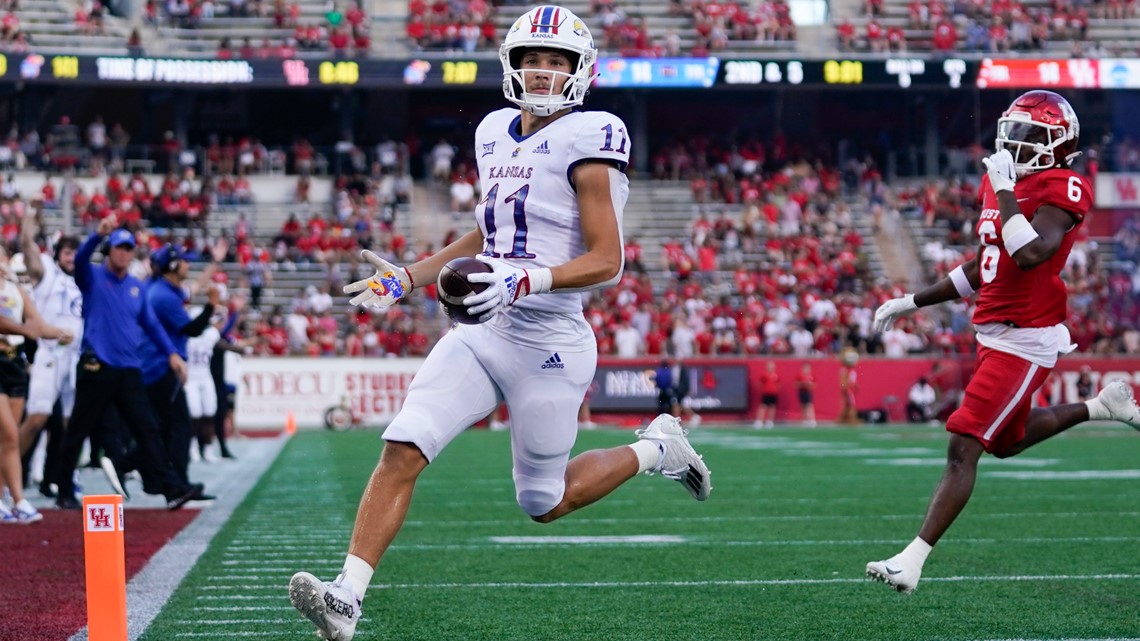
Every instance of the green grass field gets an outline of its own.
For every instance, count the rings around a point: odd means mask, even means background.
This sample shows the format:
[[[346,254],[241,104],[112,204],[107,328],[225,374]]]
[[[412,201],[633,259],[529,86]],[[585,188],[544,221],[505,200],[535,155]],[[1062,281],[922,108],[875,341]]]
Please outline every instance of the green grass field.
[[[677,483],[655,477],[633,479],[605,500],[551,525],[535,525],[515,506],[507,433],[478,431],[463,434],[427,471],[419,483],[409,521],[373,578],[356,640],[733,640],[760,639],[1089,639],[1140,636],[1140,435],[1126,428],[1078,428],[1007,462],[986,458],[971,505],[930,557],[919,590],[909,598],[863,578],[864,563],[892,555],[914,536],[941,469],[946,436],[939,427],[884,428],[749,431],[712,429],[694,432],[692,440],[713,471],[714,492],[706,503],[695,503]],[[360,492],[382,447],[377,432],[298,434],[222,531],[142,639],[149,641],[195,638],[313,639],[313,629],[288,604],[286,583],[301,568],[330,579],[340,568]],[[576,450],[629,443],[632,432],[604,431],[582,433]]]

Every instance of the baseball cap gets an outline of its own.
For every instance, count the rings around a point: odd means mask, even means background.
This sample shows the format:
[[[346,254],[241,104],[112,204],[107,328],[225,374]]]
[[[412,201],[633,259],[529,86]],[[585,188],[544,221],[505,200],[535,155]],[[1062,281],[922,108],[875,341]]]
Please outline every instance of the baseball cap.
[[[130,230],[121,228],[111,232],[109,239],[109,246],[113,248],[123,245],[127,245],[132,249],[136,247],[136,240],[134,234]]]
[[[179,251],[177,247],[169,243],[160,247],[151,254],[150,259],[155,269],[160,272],[164,272],[169,271],[171,264],[176,260],[187,260],[185,254]]]

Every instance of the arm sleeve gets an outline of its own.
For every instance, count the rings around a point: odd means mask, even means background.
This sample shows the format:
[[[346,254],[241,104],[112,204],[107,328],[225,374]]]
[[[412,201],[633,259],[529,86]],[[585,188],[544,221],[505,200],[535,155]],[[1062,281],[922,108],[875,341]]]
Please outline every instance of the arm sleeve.
[[[93,267],[91,261],[93,255],[96,248],[103,238],[97,233],[93,233],[78,249],[75,257],[74,276],[75,281],[80,290],[86,295],[92,285],[93,279]]]
[[[191,337],[196,337],[201,335],[209,325],[214,309],[212,304],[208,303],[203,306],[203,309],[199,316],[191,320],[184,325],[181,330],[184,335]]]

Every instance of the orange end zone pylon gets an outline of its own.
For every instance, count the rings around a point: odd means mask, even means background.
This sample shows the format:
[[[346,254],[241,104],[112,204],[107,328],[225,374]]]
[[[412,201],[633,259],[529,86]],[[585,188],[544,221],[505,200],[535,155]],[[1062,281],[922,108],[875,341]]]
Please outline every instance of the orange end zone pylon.
[[[124,530],[122,496],[114,495],[95,495],[83,497],[87,613],[89,641],[127,641],[127,625]]]

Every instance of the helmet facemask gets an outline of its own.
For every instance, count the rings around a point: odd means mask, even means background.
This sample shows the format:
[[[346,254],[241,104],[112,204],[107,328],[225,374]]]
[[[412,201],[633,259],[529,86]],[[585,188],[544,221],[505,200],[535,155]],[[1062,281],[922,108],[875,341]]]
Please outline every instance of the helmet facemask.
[[[1080,152],[1059,159],[1055,151],[1074,137],[1069,128],[1062,124],[1052,125],[1035,121],[1030,114],[1023,112],[1012,112],[998,120],[996,143],[997,150],[1006,149],[1013,155],[1015,171],[1019,178],[1032,173],[1047,169],[1064,166]]]
[[[583,65],[587,55],[578,55],[574,52],[553,48],[565,54],[570,60],[569,72],[542,69],[521,69],[521,62],[528,49],[538,47],[517,47],[513,50],[503,52],[504,64],[504,93],[507,99],[537,116],[548,116],[560,110],[583,104],[594,76],[592,55],[588,65]],[[550,88],[556,87],[561,80],[565,80],[561,92],[551,93],[532,93],[526,91],[526,74],[544,73],[550,77]]]

